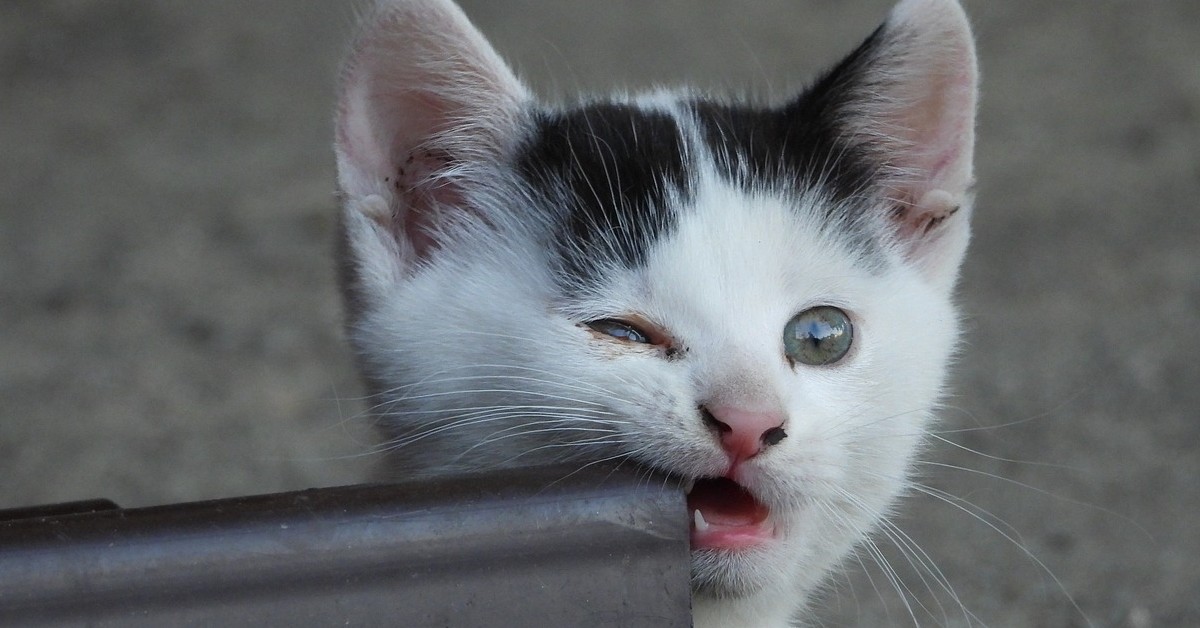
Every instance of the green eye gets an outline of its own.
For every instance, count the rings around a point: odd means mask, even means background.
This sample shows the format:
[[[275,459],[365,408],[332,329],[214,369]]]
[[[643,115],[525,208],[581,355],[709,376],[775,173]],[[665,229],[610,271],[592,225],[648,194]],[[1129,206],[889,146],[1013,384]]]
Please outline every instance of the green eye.
[[[841,360],[848,352],[852,344],[853,328],[848,316],[843,310],[830,306],[819,306],[804,311],[796,315],[785,325],[783,337],[785,353],[791,362],[815,366],[831,364]]]
[[[626,342],[642,344],[650,344],[651,342],[648,335],[639,329],[629,324],[618,320],[610,319],[603,319],[586,323],[586,325],[594,331],[614,338]]]

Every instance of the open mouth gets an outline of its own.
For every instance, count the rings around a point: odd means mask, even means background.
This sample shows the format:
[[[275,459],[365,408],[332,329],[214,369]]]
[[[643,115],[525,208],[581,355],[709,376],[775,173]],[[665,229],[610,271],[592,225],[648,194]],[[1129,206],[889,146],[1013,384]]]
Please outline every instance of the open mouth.
[[[739,484],[729,478],[702,478],[696,480],[687,494],[687,506],[692,515],[691,532],[691,549],[742,549],[760,545],[774,538],[774,525],[769,521],[770,509],[758,500]]]

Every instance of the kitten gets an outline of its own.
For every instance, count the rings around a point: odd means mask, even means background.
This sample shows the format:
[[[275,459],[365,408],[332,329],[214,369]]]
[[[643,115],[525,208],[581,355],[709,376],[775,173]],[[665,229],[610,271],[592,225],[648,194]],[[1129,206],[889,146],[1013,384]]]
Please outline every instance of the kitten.
[[[349,334],[392,454],[392,470],[404,476],[566,461],[628,460],[690,481],[696,626],[782,626],[802,618],[806,602],[827,573],[888,513],[899,493],[941,389],[959,330],[951,294],[969,236],[976,71],[970,28],[956,0],[904,0],[863,44],[806,91],[776,106],[758,106],[686,92],[656,92],[559,107],[538,103],[451,0],[390,0],[371,11],[344,67],[336,123],[336,154],[343,201],[341,263]]]

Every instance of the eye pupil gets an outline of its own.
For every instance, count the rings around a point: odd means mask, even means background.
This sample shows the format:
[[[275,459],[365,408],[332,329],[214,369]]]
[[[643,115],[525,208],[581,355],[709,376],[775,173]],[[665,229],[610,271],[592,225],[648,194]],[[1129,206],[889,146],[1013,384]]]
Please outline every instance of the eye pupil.
[[[851,346],[853,333],[852,326],[848,315],[841,309],[830,306],[820,306],[800,312],[788,322],[784,330],[784,347],[786,356],[794,363],[818,366],[835,363],[845,357]]]

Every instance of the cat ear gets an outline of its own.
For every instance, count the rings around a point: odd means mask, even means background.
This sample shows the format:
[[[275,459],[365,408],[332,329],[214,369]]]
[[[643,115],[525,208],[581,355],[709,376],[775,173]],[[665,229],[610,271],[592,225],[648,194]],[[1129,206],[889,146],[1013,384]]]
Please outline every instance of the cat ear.
[[[344,253],[353,257],[363,281],[395,281],[438,245],[437,233],[458,214],[472,211],[471,205],[493,178],[486,175],[516,138],[522,105],[529,99],[527,91],[459,8],[450,0],[383,0],[369,13],[342,71],[335,126],[338,178],[345,208],[342,218],[345,242]]]
[[[972,199],[974,130],[977,95],[977,68],[973,41],[968,21],[957,0],[904,0],[895,6],[884,25],[814,89],[825,90],[826,102],[832,103],[840,133],[879,165],[883,180],[882,202],[888,212],[888,225],[905,254],[935,281],[948,287],[954,282],[969,236],[968,220]]]

